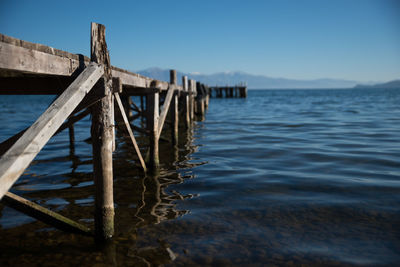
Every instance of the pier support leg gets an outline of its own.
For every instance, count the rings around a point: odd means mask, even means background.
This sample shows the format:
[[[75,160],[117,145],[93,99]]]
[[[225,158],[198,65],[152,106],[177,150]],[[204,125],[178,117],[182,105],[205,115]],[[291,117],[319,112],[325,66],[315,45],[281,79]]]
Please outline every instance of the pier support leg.
[[[195,97],[194,97],[196,90],[196,84],[195,80],[190,80],[189,83],[189,100],[190,116],[190,120],[192,121],[194,120],[194,116],[195,112],[194,113],[195,105]]]
[[[203,93],[202,86],[198,81],[196,85],[197,89],[196,106],[196,115],[198,115],[199,116],[201,121],[204,119],[204,112],[205,100],[205,96]]]
[[[140,108],[142,113],[141,116],[141,121],[143,124],[144,120],[144,116],[145,112],[144,105],[144,96],[140,96]]]
[[[171,134],[172,145],[177,145],[178,143],[178,138],[179,124],[179,120],[178,101],[178,94],[175,92],[171,102],[171,117],[172,121]]]
[[[158,132],[159,114],[159,92],[149,94],[146,98],[147,116],[147,127],[150,133],[149,156],[148,166],[151,172],[157,173],[159,166],[159,136]]]
[[[92,124],[91,129],[93,153],[93,162],[95,191],[95,238],[100,241],[110,239],[114,233],[114,214],[113,191],[112,147],[113,143],[113,138],[112,91],[112,84],[110,62],[105,37],[105,28],[103,25],[92,23],[91,28],[91,60],[97,63],[104,64],[105,70],[104,76],[99,81],[93,89],[99,92],[103,92],[106,96],[92,106]]]
[[[171,106],[171,116],[172,122],[171,133],[171,137],[172,143],[174,146],[178,144],[178,139],[179,123],[179,119],[178,98],[178,94],[175,92],[172,99]],[[170,83],[174,85],[177,85],[177,74],[176,70],[170,70]]]
[[[190,118],[189,101],[189,97],[188,84],[188,80],[187,76],[183,76],[182,78],[183,90],[185,93],[183,97],[183,106],[184,122],[185,128],[188,129],[190,128]]]

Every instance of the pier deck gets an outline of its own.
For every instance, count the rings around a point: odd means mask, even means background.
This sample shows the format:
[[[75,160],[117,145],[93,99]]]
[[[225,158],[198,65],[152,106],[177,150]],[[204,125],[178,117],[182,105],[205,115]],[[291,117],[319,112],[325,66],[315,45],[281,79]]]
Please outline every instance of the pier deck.
[[[159,166],[159,139],[169,112],[171,123],[171,145],[177,144],[179,133],[178,123],[181,116],[186,128],[190,128],[196,116],[203,119],[212,90],[208,86],[183,76],[182,85],[178,85],[176,70],[171,70],[170,82],[152,79],[111,65],[105,37],[105,26],[92,22],[91,29],[91,58],[78,54],[74,54],[43,45],[28,42],[0,34],[0,95],[37,94],[59,95],[56,99],[33,125],[14,135],[0,144],[0,199],[5,204],[60,229],[92,235],[98,240],[108,240],[114,235],[113,175],[112,154],[115,149],[115,126],[124,127],[128,133],[138,159],[138,163],[144,174],[148,172],[157,173]],[[73,124],[90,114],[92,118],[91,135],[93,150],[93,169],[95,188],[95,222],[93,230],[14,194],[8,192],[13,185],[51,137],[68,128],[72,144],[74,136]],[[135,138],[134,131],[146,134],[150,140],[146,155],[142,155]],[[142,117],[146,122],[146,128],[140,128],[131,124],[130,119]],[[132,102],[131,96],[140,96],[140,106]],[[240,93],[240,97],[245,97],[245,93]]]

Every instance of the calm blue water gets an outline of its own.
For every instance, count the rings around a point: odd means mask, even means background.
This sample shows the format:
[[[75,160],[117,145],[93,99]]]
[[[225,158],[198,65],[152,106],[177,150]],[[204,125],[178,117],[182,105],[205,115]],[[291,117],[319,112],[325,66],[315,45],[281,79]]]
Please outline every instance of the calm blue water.
[[[1,248],[0,264],[7,265],[75,264],[88,265],[143,266],[147,264],[242,266],[288,265],[337,266],[394,266],[400,262],[400,90],[376,90],[351,89],[347,90],[251,90],[247,99],[211,99],[205,121],[195,123],[193,131],[180,133],[180,145],[174,150],[168,142],[160,142],[162,170],[158,177],[143,177],[135,167],[134,153],[122,135],[118,135],[119,145],[114,157],[116,217],[116,237],[111,245],[101,248],[94,246],[93,239],[60,232],[4,206],[1,211],[0,226]],[[14,192],[90,226],[93,222],[93,184],[91,178],[91,145],[84,140],[90,136],[89,118],[75,125],[76,147],[72,154],[69,148],[68,133],[63,133],[53,138],[14,187]],[[0,96],[0,142],[32,123],[51,101],[52,97],[27,97],[22,100],[13,96]],[[144,152],[147,139],[137,135]]]

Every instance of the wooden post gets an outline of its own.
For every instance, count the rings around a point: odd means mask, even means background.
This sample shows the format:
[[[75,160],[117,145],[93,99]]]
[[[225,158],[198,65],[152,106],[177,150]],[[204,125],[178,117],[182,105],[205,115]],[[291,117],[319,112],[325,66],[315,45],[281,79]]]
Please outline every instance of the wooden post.
[[[141,121],[143,124],[145,111],[144,106],[144,96],[140,96],[140,108],[142,112],[141,115]]]
[[[149,137],[150,141],[149,148],[149,160],[147,165],[150,170],[154,173],[158,172],[159,165],[159,132],[158,128],[159,120],[159,91],[147,95],[146,99],[147,119],[147,128],[149,131]],[[156,83],[152,82],[152,86],[156,87]]]
[[[95,23],[91,23],[91,61],[104,65],[104,74],[102,79],[100,79],[93,90],[102,92],[106,95],[102,99],[92,106],[92,124],[91,129],[93,153],[93,161],[95,192],[95,238],[100,241],[110,239],[114,233],[114,214],[113,191],[112,147],[113,142],[112,99],[112,85],[111,68],[110,60],[105,39],[105,26]]]
[[[172,123],[171,132],[171,136],[172,144],[174,145],[178,144],[179,117],[178,104],[178,94],[175,90],[175,92],[172,99],[171,106],[171,115]],[[177,75],[176,70],[170,70],[170,83],[173,85],[177,85]]]
[[[184,122],[187,130],[190,126],[190,118],[189,103],[189,99],[188,82],[188,78],[187,76],[183,76],[182,78],[183,90],[185,94],[184,93],[183,102],[184,118]]]
[[[196,104],[196,108],[197,114],[198,115],[203,119],[204,113],[204,96],[202,88],[202,84],[198,82],[197,82],[196,86],[197,90]]]
[[[204,106],[205,104],[205,109],[208,109],[210,95],[209,91],[210,93],[209,89],[210,90],[208,86],[205,86],[205,91],[206,93],[204,101],[205,101]]]
[[[190,80],[191,82],[191,102],[190,100],[191,106],[191,117],[192,121],[194,120],[195,110],[195,97],[197,94],[197,88],[196,86],[197,84],[195,80]]]
[[[146,166],[135,138],[132,131],[131,127],[126,114],[125,115],[125,110],[123,106],[122,102],[120,98],[119,93],[115,93],[115,98],[117,102],[119,109],[119,110],[124,121],[125,126],[129,134],[136,153],[138,157],[144,172],[148,171],[147,170]]]

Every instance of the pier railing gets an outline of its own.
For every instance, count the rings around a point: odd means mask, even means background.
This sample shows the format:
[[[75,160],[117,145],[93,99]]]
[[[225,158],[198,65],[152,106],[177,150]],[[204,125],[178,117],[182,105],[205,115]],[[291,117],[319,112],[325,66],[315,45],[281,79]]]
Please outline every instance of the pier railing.
[[[59,96],[37,120],[34,124],[6,140],[0,144],[0,199],[7,205],[60,229],[86,234],[93,235],[100,241],[113,237],[114,229],[113,177],[112,154],[115,149],[115,126],[124,126],[129,136],[138,158],[138,163],[144,172],[157,172],[159,165],[159,140],[168,113],[170,113],[171,127],[171,144],[178,144],[178,126],[180,113],[186,128],[190,128],[196,115],[203,119],[210,94],[210,87],[183,76],[182,85],[178,85],[176,70],[171,70],[170,82],[160,81],[118,68],[111,65],[105,37],[105,26],[92,22],[91,27],[91,58],[63,51],[39,44],[35,44],[0,34],[0,94],[53,94]],[[68,128],[70,132],[70,143],[74,140],[73,124],[90,114],[92,118],[91,133],[93,152],[93,167],[95,190],[95,219],[94,232],[89,228],[8,191],[34,159],[51,137]],[[134,131],[146,134],[150,140],[146,155],[142,155],[135,138]],[[135,127],[130,121],[135,116],[145,118],[146,128]],[[140,96],[140,107],[132,102],[130,96]],[[160,103],[160,97],[164,99],[162,107]],[[130,114],[133,109],[137,115]]]

